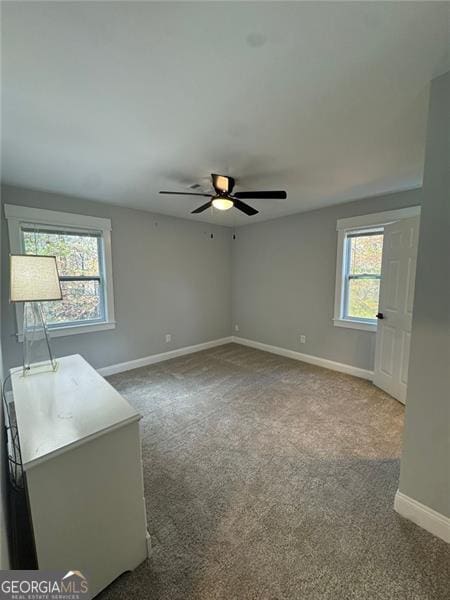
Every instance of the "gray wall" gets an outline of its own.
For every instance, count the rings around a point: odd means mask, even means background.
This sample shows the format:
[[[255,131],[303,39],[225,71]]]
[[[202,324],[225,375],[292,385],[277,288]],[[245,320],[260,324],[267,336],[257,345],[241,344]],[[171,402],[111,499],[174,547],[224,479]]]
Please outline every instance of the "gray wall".
[[[7,186],[2,186],[2,203],[16,204],[110,218],[112,222],[112,251],[115,306],[117,325],[115,330],[74,335],[54,339],[52,345],[57,356],[80,353],[97,368],[223,337],[230,335],[231,303],[230,293],[231,279],[231,231],[227,228],[133,210],[59,195]],[[8,301],[8,286],[4,284],[2,294],[3,347],[5,366],[15,366],[21,364],[21,345],[15,340],[16,324],[14,308]],[[2,209],[3,247],[3,282],[8,280],[8,243],[7,228]],[[165,344],[165,333],[172,333],[172,343]]]
[[[450,187],[449,176],[450,154],[449,150],[450,124],[450,72],[432,82],[428,126],[419,247],[416,281],[404,441],[401,466],[400,491],[450,518]]]
[[[238,323],[240,331],[236,335],[253,340],[371,370],[373,369],[375,333],[333,326],[332,320],[334,309],[337,238],[336,223],[337,219],[421,204],[421,190],[412,190],[363,200],[242,227],[237,230],[237,239],[233,244],[233,326]],[[300,344],[300,333],[307,336],[307,344]]]
[[[0,570],[9,568],[8,546],[6,516],[7,509],[6,488],[6,475],[4,467],[5,444],[4,435],[3,412],[3,405],[0,408]],[[0,318],[0,382],[3,382],[4,371],[3,366],[2,348],[1,339],[2,321]],[[2,232],[0,228],[0,290],[2,286],[1,248]],[[0,315],[2,302],[0,293]]]

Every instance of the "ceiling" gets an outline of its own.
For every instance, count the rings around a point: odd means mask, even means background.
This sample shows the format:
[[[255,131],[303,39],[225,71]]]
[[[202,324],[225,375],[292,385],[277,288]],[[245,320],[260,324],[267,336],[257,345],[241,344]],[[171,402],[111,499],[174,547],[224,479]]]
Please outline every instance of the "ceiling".
[[[224,2],[2,2],[2,178],[4,182],[219,224],[240,225],[421,184],[429,81],[449,68],[449,3],[440,2]],[[211,172],[233,175],[237,181],[235,190],[287,189],[288,200],[259,200],[251,202],[261,213],[253,218],[235,211],[209,211],[195,216],[188,213],[206,199],[157,195],[160,189],[184,191],[197,182],[207,191]]]

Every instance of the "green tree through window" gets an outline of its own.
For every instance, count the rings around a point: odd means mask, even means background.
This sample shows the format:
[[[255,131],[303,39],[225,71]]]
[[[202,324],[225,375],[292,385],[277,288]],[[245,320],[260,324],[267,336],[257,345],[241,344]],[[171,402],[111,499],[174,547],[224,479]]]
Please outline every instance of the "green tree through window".
[[[51,255],[56,257],[63,296],[63,301],[42,303],[50,327],[64,324],[86,322],[96,322],[104,320],[104,296],[102,276],[102,241],[100,235],[81,232],[60,231],[40,229],[22,228],[24,250],[26,254]]]
[[[371,233],[356,233],[347,235],[347,264],[346,287],[345,317],[355,319],[374,320],[378,310],[383,242],[383,233],[379,232]]]

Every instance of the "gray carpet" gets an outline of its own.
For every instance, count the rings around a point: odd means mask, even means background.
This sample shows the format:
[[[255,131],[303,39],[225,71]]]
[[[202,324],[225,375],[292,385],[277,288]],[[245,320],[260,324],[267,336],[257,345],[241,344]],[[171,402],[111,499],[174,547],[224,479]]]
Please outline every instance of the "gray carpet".
[[[143,461],[149,526],[154,546],[153,557],[133,572],[124,574],[100,595],[102,599],[202,600],[225,599],[265,600],[368,599],[448,599],[450,586],[450,546],[398,516],[392,509],[398,481],[404,407],[366,381],[241,346],[232,344],[110,377],[109,381],[142,413]]]

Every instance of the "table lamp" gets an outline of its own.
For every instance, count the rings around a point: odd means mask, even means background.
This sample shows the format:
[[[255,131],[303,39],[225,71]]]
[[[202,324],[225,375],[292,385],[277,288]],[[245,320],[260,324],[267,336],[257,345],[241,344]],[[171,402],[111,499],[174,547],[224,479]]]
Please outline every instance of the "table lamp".
[[[41,302],[45,301],[62,300],[62,294],[55,256],[17,255],[10,255],[10,302],[23,302],[23,376],[31,371],[31,358],[33,344],[41,340],[45,341],[49,356],[51,370],[56,371],[57,363],[52,354],[47,327],[42,309]]]

